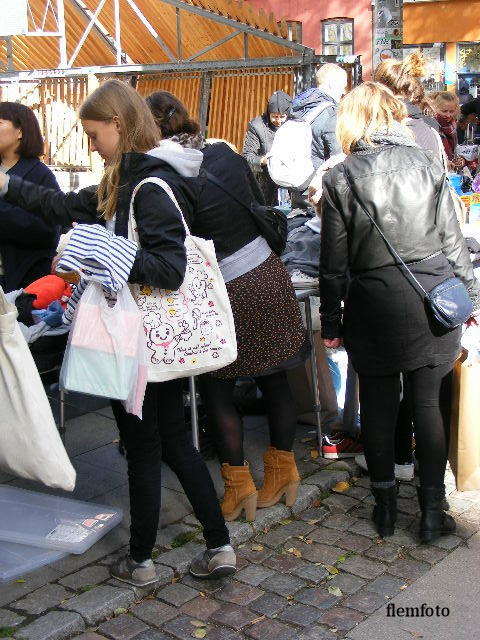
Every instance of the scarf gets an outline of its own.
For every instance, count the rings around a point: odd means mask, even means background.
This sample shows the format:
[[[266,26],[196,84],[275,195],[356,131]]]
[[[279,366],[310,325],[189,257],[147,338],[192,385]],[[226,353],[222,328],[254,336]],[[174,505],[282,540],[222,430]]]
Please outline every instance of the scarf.
[[[392,145],[399,146],[418,147],[406,128],[396,121],[391,127],[381,127],[369,137],[375,146],[380,145]],[[366,144],[364,140],[359,140],[355,146],[354,151],[363,151],[366,149],[371,148],[371,145]]]
[[[441,115],[437,115],[436,119],[439,125],[439,133],[448,159],[451,161],[454,157],[457,144],[457,140],[456,121],[448,119]]]
[[[190,148],[200,150],[204,148],[205,144],[205,140],[204,136],[200,133],[196,134],[180,133],[167,138],[170,140],[179,144],[185,148]]]

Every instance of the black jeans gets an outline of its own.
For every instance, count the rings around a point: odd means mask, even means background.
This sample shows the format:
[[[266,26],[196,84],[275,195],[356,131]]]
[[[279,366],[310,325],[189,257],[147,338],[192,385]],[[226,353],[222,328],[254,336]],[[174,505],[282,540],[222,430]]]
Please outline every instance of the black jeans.
[[[143,417],[141,421],[136,417],[127,413],[119,401],[112,401],[112,407],[126,452],[130,495],[131,530],[130,551],[133,560],[140,561],[150,558],[156,539],[161,503],[161,463],[163,458],[177,475],[196,516],[202,525],[207,548],[215,548],[229,543],[229,536],[212,481],[204,460],[194,447],[185,426],[182,392],[183,380],[174,380],[166,383],[148,383],[143,406]]]
[[[420,485],[427,487],[443,487],[448,452],[451,399],[451,390],[453,362],[433,367],[425,367],[403,374],[407,381],[415,426],[416,454],[419,464]],[[360,386],[360,406],[362,429],[362,436],[366,459],[372,483],[394,481],[395,447],[395,436],[400,400],[400,373],[384,376],[359,376]]]

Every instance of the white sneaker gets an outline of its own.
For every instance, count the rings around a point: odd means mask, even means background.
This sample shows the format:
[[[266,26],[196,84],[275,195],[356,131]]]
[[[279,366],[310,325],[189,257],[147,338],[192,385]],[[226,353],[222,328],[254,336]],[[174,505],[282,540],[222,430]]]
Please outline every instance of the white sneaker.
[[[295,288],[300,289],[318,288],[319,284],[319,279],[308,275],[297,269],[291,272],[291,281]]]
[[[414,464],[412,463],[400,465],[395,464],[395,479],[403,481],[409,481],[413,480],[414,476]],[[367,463],[364,455],[356,455],[355,460],[356,464],[365,471],[369,472],[368,471]]]

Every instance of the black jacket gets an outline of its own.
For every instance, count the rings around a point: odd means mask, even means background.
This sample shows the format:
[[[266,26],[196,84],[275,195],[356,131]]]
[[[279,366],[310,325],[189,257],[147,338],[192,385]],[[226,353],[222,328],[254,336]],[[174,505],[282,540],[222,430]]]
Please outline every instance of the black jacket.
[[[278,187],[270,177],[267,166],[262,166],[260,163],[261,158],[271,149],[277,128],[271,124],[268,112],[253,119],[248,125],[247,131],[244,143],[242,155],[247,161],[249,165],[260,185],[266,204],[273,205],[277,205],[277,193]]]
[[[213,240],[218,259],[222,259],[232,254],[259,236],[259,231],[247,207],[254,199],[263,204],[263,198],[253,175],[245,159],[236,153],[227,145],[222,142],[204,147],[203,152],[204,158],[200,174],[201,188],[197,207],[192,223],[192,233],[204,238]],[[217,178],[247,206],[243,207],[229,196],[216,185],[209,181],[204,176],[205,170],[212,174]]]
[[[24,287],[39,278],[50,273],[51,261],[54,256],[60,230],[58,226],[26,211],[25,209],[13,205],[0,199],[0,253],[2,261],[3,275],[2,279],[4,288],[6,292]],[[59,191],[59,186],[53,173],[45,164],[36,158],[22,158],[6,173],[11,177],[16,176],[36,184]]]
[[[134,207],[141,247],[138,251],[128,281],[176,290],[183,281],[186,265],[186,257],[184,244],[185,232],[178,211],[166,193],[157,185],[147,184],[140,189],[135,199]],[[69,224],[74,221],[85,223],[103,223],[97,211],[97,197],[96,186],[65,194],[37,186],[15,177],[11,177],[5,200],[41,215],[46,219],[58,224]],[[124,155],[122,163],[115,229],[116,234],[127,237],[129,206],[134,187],[143,179],[150,176],[162,177],[171,187],[187,220],[192,216],[198,195],[198,179],[182,177],[167,163],[152,156],[132,152]]]
[[[288,116],[291,119],[301,119],[311,111],[324,102],[333,103],[327,107],[315,118],[311,126],[312,130],[312,160],[315,170],[328,158],[341,152],[340,146],[336,136],[336,122],[337,102],[330,96],[317,88],[308,90],[296,98],[293,103]]]
[[[372,225],[348,186],[345,175],[347,168],[356,194],[399,254],[406,263],[417,261],[442,251],[452,266],[454,272],[464,283],[474,301],[478,299],[479,286],[474,276],[469,254],[457,221],[453,202],[449,189],[443,189],[443,196],[439,203],[436,223],[437,202],[444,176],[443,168],[432,160],[431,155],[416,147],[387,145],[376,147],[367,147],[348,156],[344,162],[334,167],[324,178],[322,202],[322,225],[320,263],[320,281],[322,333],[325,338],[341,337],[341,301],[345,299],[348,276],[396,264],[384,241]]]

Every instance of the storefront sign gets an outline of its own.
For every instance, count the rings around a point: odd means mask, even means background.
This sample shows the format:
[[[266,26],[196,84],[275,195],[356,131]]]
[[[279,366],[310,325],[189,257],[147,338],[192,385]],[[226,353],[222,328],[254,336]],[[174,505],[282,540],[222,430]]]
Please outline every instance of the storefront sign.
[[[1,0],[1,10],[0,33],[0,37],[19,35],[25,34],[28,30],[27,4],[27,0]]]
[[[392,58],[403,59],[403,54],[402,48],[403,42],[403,19],[402,15],[403,5],[403,0],[375,0],[374,11],[374,30],[373,53],[373,68],[375,69],[379,63],[387,59]]]

